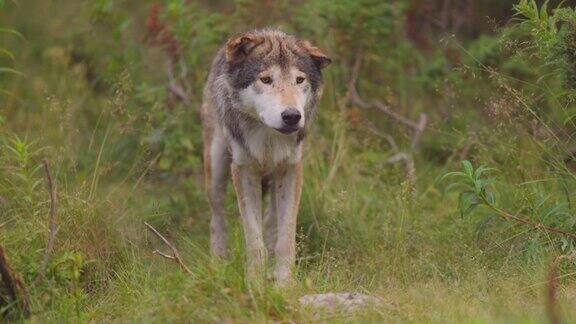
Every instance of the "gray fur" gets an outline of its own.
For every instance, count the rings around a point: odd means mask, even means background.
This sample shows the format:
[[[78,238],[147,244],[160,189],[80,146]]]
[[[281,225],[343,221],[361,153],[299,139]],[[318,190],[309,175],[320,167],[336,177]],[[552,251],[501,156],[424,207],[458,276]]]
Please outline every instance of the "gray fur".
[[[303,142],[315,116],[316,106],[322,93],[323,81],[321,69],[331,61],[319,49],[306,42],[276,30],[266,29],[248,32],[231,38],[216,55],[205,87],[202,113],[206,183],[213,215],[211,230],[212,252],[218,256],[226,256],[227,231],[223,213],[223,195],[230,168],[236,189],[247,246],[248,264],[247,274],[251,277],[261,274],[268,255],[273,253],[277,258],[274,272],[278,285],[290,280],[295,254],[295,237],[296,215],[300,199],[302,179],[301,155]],[[269,102],[275,102],[274,107],[293,108],[286,102],[296,102],[303,117],[299,130],[282,128],[280,132],[275,123],[265,122],[269,118],[280,118],[276,111],[267,109]],[[266,116],[256,115],[244,104],[247,93],[254,98],[265,92],[277,99],[255,101]],[[267,85],[257,83],[268,70],[281,76],[278,87],[274,84]],[[265,216],[261,212],[262,201],[256,198],[267,192],[271,194],[270,205]],[[289,81],[295,75],[306,82]],[[226,156],[221,153],[223,149],[227,151]]]
[[[212,107],[217,110],[222,124],[240,145],[245,145],[242,134],[257,122],[251,117],[244,114],[238,109],[240,105],[238,91],[247,87],[255,81],[259,72],[274,64],[285,68],[292,64],[307,75],[310,82],[310,87],[313,94],[309,105],[306,110],[306,115],[308,122],[306,128],[311,124],[315,116],[317,103],[323,87],[323,77],[319,67],[311,56],[306,53],[304,49],[298,46],[298,41],[294,36],[288,35],[276,30],[266,29],[252,32],[257,35],[273,34],[269,37],[278,43],[268,43],[261,45],[262,51],[239,62],[227,62],[224,48],[219,50],[213,62],[211,71],[206,86],[211,97],[204,99],[213,102]],[[297,142],[301,142],[305,138],[306,130],[298,132]],[[275,44],[279,45],[276,50]]]

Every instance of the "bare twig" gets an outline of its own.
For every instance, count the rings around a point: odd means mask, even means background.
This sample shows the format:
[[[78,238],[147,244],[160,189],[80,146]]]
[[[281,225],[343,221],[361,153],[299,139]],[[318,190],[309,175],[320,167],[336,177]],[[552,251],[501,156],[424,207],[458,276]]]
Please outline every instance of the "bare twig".
[[[154,250],[153,253],[153,254],[157,254],[165,258],[173,260],[176,260],[176,258],[167,254],[164,253],[158,250]]]
[[[177,79],[174,74],[174,62],[168,60],[167,74],[169,83],[168,84],[168,89],[178,98],[183,102],[185,106],[190,107],[191,105],[191,100],[183,86]]]
[[[512,214],[505,210],[501,209],[487,201],[486,199],[483,199],[485,204],[503,218],[514,221],[518,223],[531,226],[537,229],[542,229],[546,231],[554,233],[559,234],[576,239],[576,234],[572,232],[569,232],[555,228],[547,226],[541,223],[535,222],[519,216]]]
[[[356,86],[360,71],[363,57],[361,52],[356,55],[356,57],[352,69],[350,79],[348,83],[348,96],[350,101],[354,104],[364,109],[375,108],[386,114],[391,118],[412,129],[419,136],[426,126],[427,120],[426,114],[421,114],[419,122],[416,122],[395,112],[388,106],[377,100],[373,100],[369,102],[362,99],[357,90]]]
[[[420,114],[419,120],[416,122],[395,112],[388,106],[377,100],[367,101],[361,98],[359,94],[356,86],[359,76],[362,64],[363,55],[361,50],[359,50],[352,65],[348,87],[347,99],[353,104],[365,109],[372,108],[376,108],[394,120],[411,129],[412,131],[411,151],[417,151],[422,134],[426,127],[428,122],[428,116],[424,113]],[[392,151],[396,153],[384,162],[390,164],[403,161],[406,168],[407,176],[410,180],[415,180],[416,174],[412,154],[403,152],[400,152],[393,138],[385,133],[384,137],[391,145]]]
[[[377,136],[381,137],[388,142],[388,143],[390,147],[393,152],[398,152],[399,149],[394,138],[389,134],[385,133],[381,131],[369,121],[366,121],[367,129]]]
[[[43,167],[46,175],[47,189],[49,194],[50,202],[50,229],[49,236],[46,249],[43,260],[41,264],[39,269],[38,274],[35,280],[36,281],[40,278],[44,278],[46,269],[50,258],[53,252],[56,235],[58,231],[57,220],[56,195],[52,178],[50,171],[49,166],[46,160],[43,160]]]
[[[402,152],[400,152],[395,154],[386,160],[385,163],[390,164],[394,164],[399,162],[403,162],[405,166],[408,180],[413,181],[416,179],[416,171],[414,165],[414,163],[412,158],[409,154]]]
[[[193,275],[193,273],[185,264],[181,259],[179,251],[162,235],[152,226],[146,222],[144,222],[147,228],[159,238],[170,248],[172,252],[172,256],[161,252],[158,250],[153,251],[153,254],[159,255],[163,257],[174,261],[179,264],[182,269],[189,275]]]
[[[4,289],[1,289],[8,294],[7,298],[0,295],[0,306],[3,308],[13,303],[19,306],[24,316],[28,317],[30,314],[30,307],[29,298],[24,284],[19,273],[18,273],[12,269],[3,248],[0,245],[0,274]]]
[[[419,119],[419,123],[418,121],[417,127],[414,131],[412,139],[411,147],[414,151],[415,150],[417,149],[420,143],[421,135],[424,130],[426,127],[428,120],[427,116],[425,113],[421,113]]]

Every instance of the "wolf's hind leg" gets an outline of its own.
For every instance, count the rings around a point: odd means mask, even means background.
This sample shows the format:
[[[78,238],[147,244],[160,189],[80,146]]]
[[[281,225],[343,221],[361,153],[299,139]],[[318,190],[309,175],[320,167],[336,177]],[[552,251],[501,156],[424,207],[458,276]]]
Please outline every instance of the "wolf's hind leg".
[[[230,174],[229,174],[231,158],[228,152],[224,138],[221,134],[216,133],[208,145],[205,146],[204,153],[205,181],[212,213],[210,225],[211,251],[213,255],[223,258],[227,257],[227,252],[228,234],[225,216],[225,198],[227,185]]]

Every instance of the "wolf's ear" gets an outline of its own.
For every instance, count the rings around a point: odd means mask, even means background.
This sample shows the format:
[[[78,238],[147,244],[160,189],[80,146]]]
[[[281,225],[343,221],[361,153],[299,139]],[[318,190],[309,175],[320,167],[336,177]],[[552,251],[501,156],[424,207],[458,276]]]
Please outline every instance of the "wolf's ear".
[[[329,65],[332,61],[327,55],[323,53],[323,51],[318,48],[307,41],[301,41],[300,43],[303,48],[307,51],[319,69],[322,69]]]
[[[237,62],[242,60],[246,58],[250,53],[253,49],[264,42],[264,38],[260,36],[256,35],[252,33],[246,33],[237,35],[228,40],[226,47],[226,57],[228,62]]]

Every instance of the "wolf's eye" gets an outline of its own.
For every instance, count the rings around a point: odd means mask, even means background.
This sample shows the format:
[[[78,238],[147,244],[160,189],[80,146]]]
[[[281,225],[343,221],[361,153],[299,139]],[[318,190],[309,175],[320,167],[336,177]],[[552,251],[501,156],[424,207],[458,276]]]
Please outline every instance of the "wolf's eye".
[[[296,79],[296,83],[299,84],[303,83],[305,80],[305,78],[303,77],[297,77]]]
[[[270,77],[264,77],[260,78],[260,81],[265,84],[271,84],[272,82],[272,78]]]

